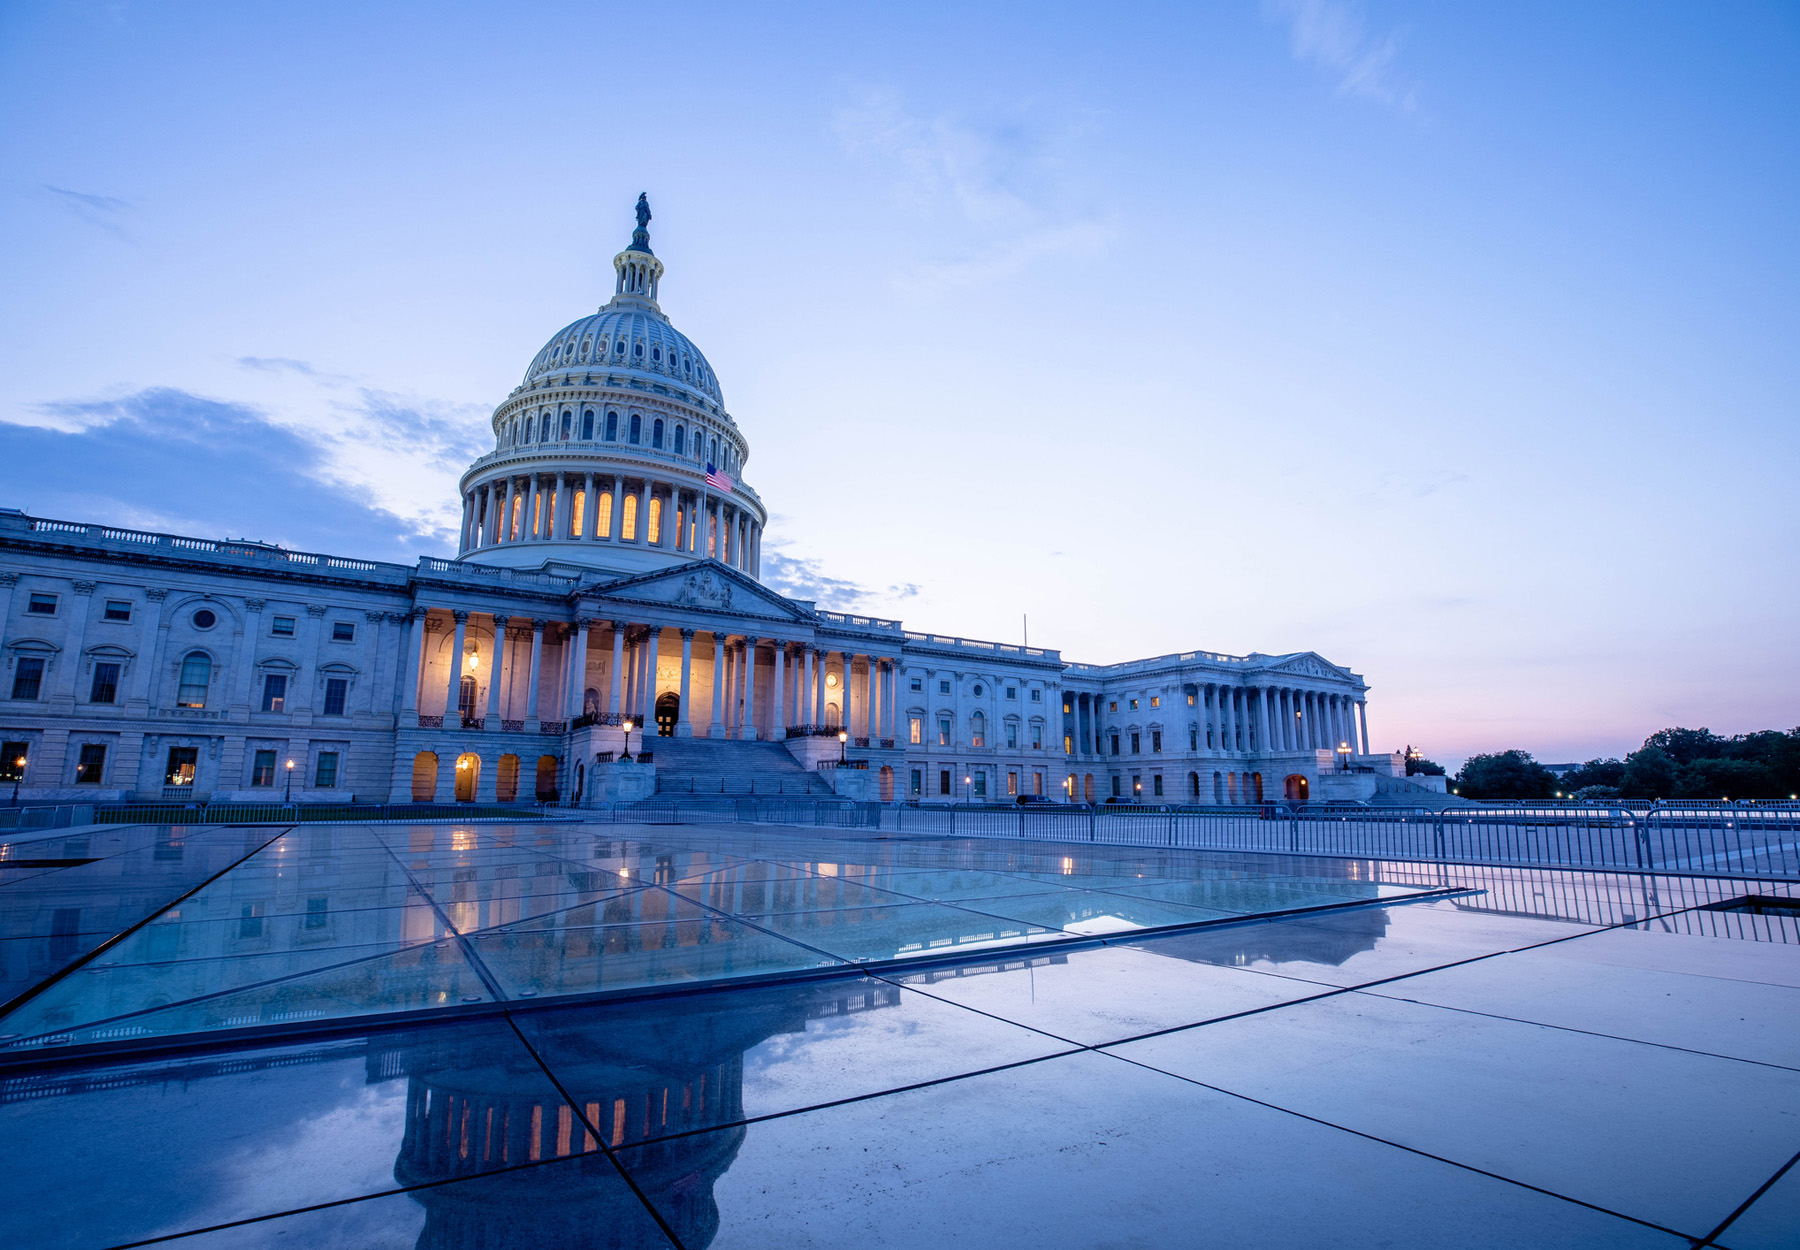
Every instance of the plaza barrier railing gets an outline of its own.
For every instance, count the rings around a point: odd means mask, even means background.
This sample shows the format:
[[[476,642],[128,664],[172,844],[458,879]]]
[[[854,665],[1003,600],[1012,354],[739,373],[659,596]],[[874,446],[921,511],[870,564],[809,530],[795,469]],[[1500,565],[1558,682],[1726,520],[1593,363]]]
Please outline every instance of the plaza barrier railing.
[[[524,821],[577,818],[544,804],[259,804],[230,803],[190,804],[132,804],[93,804],[90,817],[75,824],[248,824],[349,823],[403,821]]]

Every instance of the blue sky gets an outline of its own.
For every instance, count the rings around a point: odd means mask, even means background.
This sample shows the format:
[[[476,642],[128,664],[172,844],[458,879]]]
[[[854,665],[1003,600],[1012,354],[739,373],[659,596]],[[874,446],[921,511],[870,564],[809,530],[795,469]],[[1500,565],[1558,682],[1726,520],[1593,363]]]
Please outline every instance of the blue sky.
[[[650,192],[666,312],[706,351],[753,449],[745,474],[774,512],[770,540],[787,585],[923,628],[1012,641],[1029,613],[1032,640],[1095,663],[1184,649],[1315,651],[1366,674],[1377,746],[1416,742],[1441,759],[1518,745],[1553,760],[1619,752],[1669,723],[1736,732],[1800,721],[1796,394],[1800,396],[1800,11],[1791,5],[1349,3],[1341,0],[1208,5],[247,5],[14,2],[0,11],[0,501],[33,511],[396,559],[446,551],[456,473],[487,440],[486,418],[551,333],[604,301],[637,192]]]

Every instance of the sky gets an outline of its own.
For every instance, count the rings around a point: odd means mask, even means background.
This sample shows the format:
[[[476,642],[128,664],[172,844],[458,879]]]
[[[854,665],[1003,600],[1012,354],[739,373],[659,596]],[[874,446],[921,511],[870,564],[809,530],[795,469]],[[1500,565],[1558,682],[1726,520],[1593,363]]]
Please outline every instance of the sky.
[[[765,576],[785,591],[940,633],[1045,646],[1093,664],[1186,650],[1319,654],[1366,677],[1374,748],[1417,746],[1441,761],[1517,747],[1552,762],[1623,753],[1669,724],[1736,733],[1800,723],[1800,7],[1779,3],[1458,4],[1297,0],[1204,4],[207,4],[12,0],[0,8],[0,502],[41,516],[280,542],[302,549],[405,562],[453,552],[458,473],[493,440],[487,422],[545,340],[607,299],[637,193],[649,193],[665,313],[706,352],[752,452],[742,475],[770,508]]]

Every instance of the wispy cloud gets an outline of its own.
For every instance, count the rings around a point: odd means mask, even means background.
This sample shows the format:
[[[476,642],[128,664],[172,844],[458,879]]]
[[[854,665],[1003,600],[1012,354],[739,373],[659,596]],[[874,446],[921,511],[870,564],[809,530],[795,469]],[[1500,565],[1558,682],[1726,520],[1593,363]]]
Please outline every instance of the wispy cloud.
[[[1053,116],[1049,110],[1028,104],[985,119],[947,113],[925,115],[909,111],[894,94],[875,92],[839,112],[834,125],[847,153],[885,174],[896,197],[917,215],[942,226],[940,254],[916,263],[903,284],[926,294],[1008,277],[1047,255],[1101,252],[1113,234],[1103,215],[1081,200],[1076,175],[1080,143],[1095,131],[1088,122]]]
[[[1398,29],[1379,36],[1370,32],[1361,5],[1349,0],[1262,0],[1265,16],[1288,27],[1292,52],[1297,59],[1318,66],[1336,79],[1339,94],[1372,100],[1410,111],[1417,98],[1413,87],[1396,81],[1395,65],[1403,32]]]
[[[87,193],[43,183],[39,189],[55,203],[59,204],[79,219],[128,242],[132,238],[123,223],[135,209],[130,201],[115,197]]]
[[[292,372],[311,378],[322,376],[310,363],[292,358],[244,356],[237,358],[236,363],[246,368],[262,372]]]
[[[815,602],[820,607],[838,611],[868,610],[871,604],[899,602],[917,596],[922,588],[914,583],[895,584],[879,589],[826,574],[819,559],[788,555],[779,548],[786,546],[766,539],[762,555],[762,580],[771,587],[791,597]]]

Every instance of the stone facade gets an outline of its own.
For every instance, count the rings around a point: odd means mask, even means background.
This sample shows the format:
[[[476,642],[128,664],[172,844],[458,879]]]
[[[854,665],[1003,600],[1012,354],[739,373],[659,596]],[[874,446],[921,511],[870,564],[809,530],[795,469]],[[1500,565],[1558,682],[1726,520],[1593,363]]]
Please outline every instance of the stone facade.
[[[835,789],[899,802],[1007,801],[1011,796],[1230,804],[1359,788],[1340,775],[1358,768],[1391,775],[1393,757],[1369,755],[1363,680],[1313,654],[1231,656],[1195,651],[1110,666],[1065,663],[1057,651],[907,631],[899,621],[827,611],[759,583],[764,505],[737,476],[750,453],[703,355],[668,323],[656,301],[663,272],[640,223],[607,306],[554,335],[492,419],[495,446],[464,474],[458,556],[408,566],[0,513],[0,776],[31,800],[222,799],[505,801],[588,793],[595,760],[625,745],[625,722],[656,736],[782,740],[808,768],[848,757],[869,767]]]

